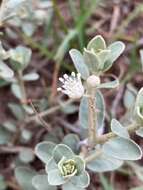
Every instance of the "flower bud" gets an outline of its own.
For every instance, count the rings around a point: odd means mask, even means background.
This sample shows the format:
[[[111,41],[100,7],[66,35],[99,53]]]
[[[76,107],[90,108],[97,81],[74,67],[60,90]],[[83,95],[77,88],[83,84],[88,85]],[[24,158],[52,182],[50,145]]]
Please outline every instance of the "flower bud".
[[[87,84],[88,86],[93,88],[97,87],[100,83],[100,78],[99,77],[95,75],[92,75],[88,77],[87,80]]]

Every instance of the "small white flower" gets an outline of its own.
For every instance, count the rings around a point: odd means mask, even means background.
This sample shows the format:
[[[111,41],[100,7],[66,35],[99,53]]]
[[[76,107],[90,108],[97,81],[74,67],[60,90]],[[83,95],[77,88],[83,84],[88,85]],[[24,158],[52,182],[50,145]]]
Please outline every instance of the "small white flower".
[[[57,89],[57,90],[62,92],[67,95],[71,98],[74,99],[78,99],[82,97],[84,93],[84,88],[81,81],[81,76],[79,72],[77,75],[76,77],[76,75],[73,71],[71,74],[71,76],[69,76],[66,74],[63,75],[63,78],[59,78],[59,80],[63,83],[62,87]]]

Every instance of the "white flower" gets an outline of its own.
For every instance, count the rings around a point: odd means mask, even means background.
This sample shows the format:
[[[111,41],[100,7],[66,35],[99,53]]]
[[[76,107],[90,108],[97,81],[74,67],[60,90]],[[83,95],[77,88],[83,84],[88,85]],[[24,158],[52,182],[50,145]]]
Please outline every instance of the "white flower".
[[[74,99],[78,99],[82,97],[84,93],[84,88],[81,81],[81,76],[79,72],[77,75],[76,77],[76,75],[73,71],[71,74],[71,76],[69,76],[66,74],[63,75],[63,78],[59,78],[59,80],[63,83],[62,87],[57,89],[57,90],[62,92],[67,95],[71,98]]]

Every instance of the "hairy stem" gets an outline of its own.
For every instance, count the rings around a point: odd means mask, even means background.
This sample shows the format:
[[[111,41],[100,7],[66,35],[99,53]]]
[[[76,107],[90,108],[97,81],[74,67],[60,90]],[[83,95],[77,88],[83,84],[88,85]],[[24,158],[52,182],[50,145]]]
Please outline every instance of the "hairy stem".
[[[95,88],[91,88],[93,89],[89,89],[88,92],[90,96],[88,98],[88,104],[89,114],[88,118],[89,116],[88,121],[89,125],[88,129],[89,137],[89,145],[91,148],[94,147],[95,143],[96,135],[96,122],[97,118],[96,111],[95,99],[95,95],[96,91]]]
[[[101,135],[100,137],[96,137],[95,142],[97,144],[103,144],[109,140],[115,137],[117,137],[117,135],[115,133],[111,132],[109,132],[109,133]],[[85,162],[87,163],[92,161],[93,160],[94,160],[102,154],[102,149],[97,149],[99,150],[95,151],[91,154],[85,158]],[[133,123],[129,125],[128,124],[127,129],[130,134],[136,131],[137,130],[141,127],[140,125],[136,123]]]

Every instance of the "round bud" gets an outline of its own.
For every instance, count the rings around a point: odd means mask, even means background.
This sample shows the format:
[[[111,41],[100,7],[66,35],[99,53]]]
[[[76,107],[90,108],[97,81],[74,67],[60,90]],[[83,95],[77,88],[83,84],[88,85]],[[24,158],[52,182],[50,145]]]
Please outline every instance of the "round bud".
[[[95,75],[92,75],[88,77],[87,80],[87,84],[88,86],[93,88],[97,87],[100,83],[100,78],[99,77]]]

